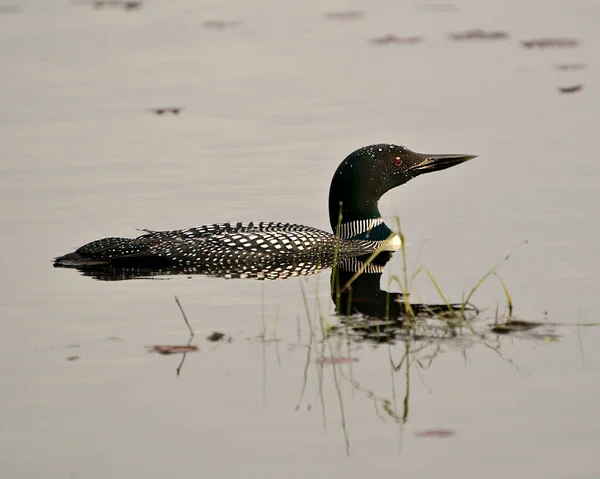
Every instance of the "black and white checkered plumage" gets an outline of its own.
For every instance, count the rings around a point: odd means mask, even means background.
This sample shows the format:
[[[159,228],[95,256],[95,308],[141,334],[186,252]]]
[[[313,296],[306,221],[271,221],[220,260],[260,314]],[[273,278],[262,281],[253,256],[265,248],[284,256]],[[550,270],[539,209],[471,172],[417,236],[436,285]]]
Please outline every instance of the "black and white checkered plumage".
[[[186,273],[198,273],[229,277],[247,277],[271,279],[311,274],[332,266],[336,260],[341,261],[357,256],[371,253],[381,246],[381,242],[364,240],[345,240],[319,229],[295,224],[262,222],[258,223],[227,223],[207,225],[182,230],[166,231],[148,231],[143,235],[136,238],[106,238],[86,244],[72,253],[55,259],[58,265],[75,267],[100,265],[106,263],[119,267],[135,267],[140,264],[151,264],[159,268],[175,267],[184,268]]]

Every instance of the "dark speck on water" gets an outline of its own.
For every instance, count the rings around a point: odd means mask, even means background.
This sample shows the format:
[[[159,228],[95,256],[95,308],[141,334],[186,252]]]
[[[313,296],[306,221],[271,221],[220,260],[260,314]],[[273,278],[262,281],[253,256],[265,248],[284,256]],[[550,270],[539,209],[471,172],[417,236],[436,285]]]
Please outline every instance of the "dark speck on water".
[[[524,47],[529,49],[538,48],[546,48],[550,47],[561,48],[575,47],[579,45],[579,40],[572,38],[554,38],[551,37],[547,38],[542,38],[526,40],[522,41],[521,44]]]
[[[221,332],[214,332],[205,338],[209,341],[213,342],[217,342],[222,340],[225,338],[225,334]]]
[[[136,10],[141,8],[142,6],[142,2],[132,1],[128,1],[130,2],[124,2],[123,6],[126,11]]]
[[[472,29],[462,32],[456,32],[449,34],[450,38],[457,41],[468,40],[492,40],[507,39],[510,37],[508,33],[504,31],[488,31],[481,29]]]
[[[574,93],[580,91],[584,88],[584,85],[579,84],[577,85],[568,86],[560,87],[558,88],[559,92],[564,93]]]
[[[420,43],[424,40],[422,36],[417,36],[401,37],[395,34],[386,34],[379,37],[375,37],[370,40],[372,44],[379,45],[393,45],[391,44],[400,45],[415,44]]]
[[[157,115],[161,115],[169,113],[173,115],[177,115],[184,110],[183,109],[182,107],[163,107],[161,108],[150,108],[149,111]]]
[[[155,346],[148,348],[151,352],[155,352],[164,355],[179,354],[191,352],[195,352],[199,350],[198,346],[192,345],[155,345]]]
[[[497,334],[508,334],[516,332],[520,332],[529,331],[535,328],[539,327],[543,325],[543,323],[539,323],[527,321],[519,320],[509,320],[501,324],[494,325],[491,329],[491,331]]]

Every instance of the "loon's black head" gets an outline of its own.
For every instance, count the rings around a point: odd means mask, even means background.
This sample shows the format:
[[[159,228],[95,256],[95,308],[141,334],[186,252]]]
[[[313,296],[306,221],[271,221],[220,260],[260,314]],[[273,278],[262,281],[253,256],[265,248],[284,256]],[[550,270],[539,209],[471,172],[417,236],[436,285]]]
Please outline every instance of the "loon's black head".
[[[420,174],[446,169],[472,159],[475,155],[455,154],[423,154],[414,152],[403,146],[387,144],[377,144],[358,149],[352,153],[340,164],[333,177],[330,189],[329,204],[331,227],[335,231],[339,221],[340,211],[342,216],[341,222],[345,223],[356,220],[380,217],[377,205],[378,200],[388,191],[407,182]]]

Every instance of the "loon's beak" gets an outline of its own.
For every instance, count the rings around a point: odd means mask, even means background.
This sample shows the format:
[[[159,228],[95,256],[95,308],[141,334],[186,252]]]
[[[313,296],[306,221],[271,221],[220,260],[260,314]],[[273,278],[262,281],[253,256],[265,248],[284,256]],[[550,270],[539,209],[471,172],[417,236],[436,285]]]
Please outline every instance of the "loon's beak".
[[[443,170],[462,163],[474,158],[476,158],[476,155],[454,154],[439,154],[435,155],[425,154],[418,154],[423,160],[408,169],[418,175],[419,174]]]

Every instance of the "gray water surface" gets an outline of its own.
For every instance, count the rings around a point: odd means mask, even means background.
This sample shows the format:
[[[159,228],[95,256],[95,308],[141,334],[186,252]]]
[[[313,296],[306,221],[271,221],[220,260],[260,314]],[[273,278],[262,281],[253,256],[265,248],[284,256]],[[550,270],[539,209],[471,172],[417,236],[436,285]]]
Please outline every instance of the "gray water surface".
[[[2,230],[0,370],[0,476],[8,478],[321,477],[468,477],[600,478],[600,352],[600,332],[595,310],[600,304],[598,74],[600,5],[595,1],[457,1],[439,10],[429,2],[257,2],[147,1],[136,11],[51,0],[14,1],[20,11],[0,15],[0,195]],[[538,334],[495,335],[489,331],[497,308],[503,314],[507,301],[499,278],[490,276],[472,299],[484,312],[473,326],[484,338],[465,330],[454,340],[398,341],[390,346],[346,341],[343,335],[324,342],[311,342],[303,290],[314,330],[320,311],[329,325],[338,324],[329,295],[328,272],[305,280],[262,282],[201,277],[103,282],[51,267],[51,259],[100,236],[136,236],[135,228],[172,229],[223,221],[288,221],[328,229],[327,196],[330,178],[343,158],[358,147],[375,142],[399,143],[422,153],[474,153],[480,157],[459,167],[421,177],[385,195],[379,206],[391,225],[401,216],[410,271],[426,265],[450,300],[459,301],[494,265],[510,292],[518,319],[545,323]],[[172,296],[181,299],[201,351],[188,354],[178,378],[175,373],[182,357],[148,354],[147,345],[187,343],[189,334]],[[447,34],[472,28],[507,31],[510,39],[455,42]],[[524,49],[519,41],[539,37],[577,37],[577,48]],[[388,33],[425,38],[415,45],[374,45],[369,40]],[[422,301],[441,302],[432,282],[422,273],[413,285]],[[381,287],[398,291],[388,280],[404,267],[399,252],[388,266]],[[324,12],[350,9],[366,12],[356,20],[327,20]],[[153,115],[150,107],[183,106],[178,116]],[[353,357],[351,364],[319,365],[318,357]],[[221,31],[204,27],[207,19],[239,22]],[[210,343],[204,338],[213,331],[223,331],[232,342]],[[560,95],[558,87],[583,84],[581,92]],[[558,71],[557,64],[586,64],[582,70]],[[418,433],[447,431],[450,437],[424,437]],[[411,362],[393,370],[407,352]]]

